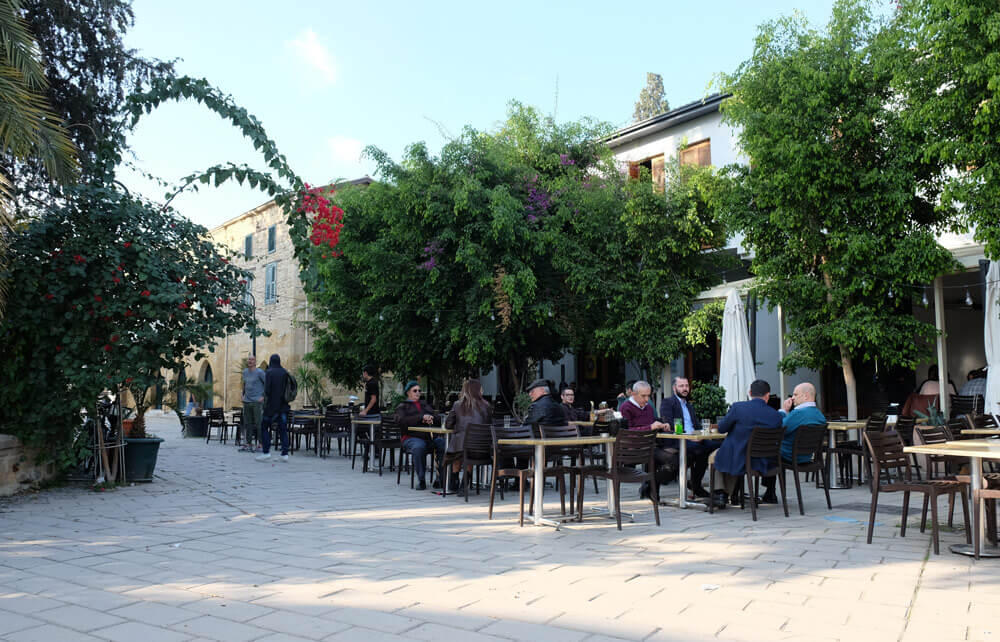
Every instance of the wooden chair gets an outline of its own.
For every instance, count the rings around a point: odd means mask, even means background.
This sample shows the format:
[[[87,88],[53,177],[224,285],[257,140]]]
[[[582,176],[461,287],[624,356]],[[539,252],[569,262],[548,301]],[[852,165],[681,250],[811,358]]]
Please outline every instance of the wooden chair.
[[[208,420],[206,434],[206,442],[207,444],[210,440],[213,427],[217,429],[218,438],[221,443],[225,443],[228,437],[228,425],[225,418],[224,408],[207,408]]]
[[[968,414],[982,414],[984,410],[985,402],[983,395],[950,395],[950,418],[956,418]]]
[[[799,477],[799,473],[815,473],[818,479],[826,480],[826,468],[823,455],[828,434],[826,426],[822,424],[802,425],[796,430],[792,449],[791,462],[782,458],[781,467],[781,477],[784,478],[785,470],[791,470],[795,484],[800,515],[805,515]],[[823,487],[826,498],[828,509],[833,510],[828,487],[824,482]],[[803,463],[799,463],[799,457],[808,455],[812,459]]]
[[[618,530],[622,530],[621,521],[621,483],[649,483],[650,493],[656,524],[661,525],[658,510],[659,500],[655,474],[654,450],[656,443],[656,431],[652,430],[647,431],[623,430],[616,436],[611,468],[585,467],[581,475],[577,505],[578,512],[577,519],[582,522],[583,514],[583,493],[585,476],[598,477],[605,479],[614,486],[615,511]],[[640,471],[639,466],[643,466],[644,470]]]
[[[351,417],[350,413],[341,411],[334,409],[332,410],[328,409],[324,417],[321,421],[320,436],[321,442],[320,453],[322,457],[324,450],[328,455],[332,450],[332,441],[336,438],[338,445],[338,454],[343,454],[343,441],[350,439],[350,429]]]
[[[784,474],[780,474],[780,448],[784,432],[784,427],[770,428],[758,427],[753,428],[746,450],[746,491],[743,501],[749,493],[753,521],[757,521],[757,499],[761,478],[766,477],[777,476],[777,480],[781,497],[785,518],[789,517]],[[766,459],[774,464],[764,472],[759,472],[751,466],[752,459]]]
[[[926,426],[918,426],[914,429],[922,444],[931,445],[945,443],[954,439],[949,427],[937,425],[928,425]],[[961,457],[938,455],[926,455],[928,480],[944,477],[948,474],[948,467],[953,464],[960,464],[967,460]],[[940,465],[942,472],[937,472]]]
[[[476,469],[477,483],[481,477],[482,467],[494,465],[493,452],[494,448],[493,435],[493,427],[489,424],[470,423],[467,427],[463,441],[463,447],[460,459],[462,475],[461,479],[462,489],[466,502],[468,503],[472,469]],[[447,480],[442,478],[442,494],[447,493]]]
[[[865,433],[864,439],[875,469],[872,487],[872,495],[867,536],[868,545],[872,543],[879,494],[883,492],[903,492],[903,500],[900,533],[900,537],[905,537],[910,496],[912,492],[924,493],[924,499],[920,531],[925,531],[928,503],[931,504],[932,536],[935,555],[939,553],[938,516],[938,505],[937,498],[941,495],[948,495],[953,498],[956,493],[961,495],[966,528],[966,542],[971,543],[971,529],[969,517],[967,485],[959,481],[934,479],[913,481],[910,460],[903,451],[904,445],[898,432],[891,431],[879,433]],[[889,482],[882,484],[882,472],[885,472]]]
[[[913,436],[916,418],[911,416],[898,416],[894,429],[900,436],[905,446],[913,446]],[[922,479],[921,468],[917,455],[911,455],[911,463],[917,479]]]
[[[240,439],[242,431],[242,417],[243,411],[242,407],[235,407],[231,408],[232,418],[227,424],[227,427],[231,427],[233,431],[235,445],[240,445]]]
[[[396,465],[396,451],[402,449],[402,431],[400,427],[396,425],[394,419],[388,418],[383,418],[379,426],[375,426],[374,435],[374,445],[378,459],[378,468],[379,476],[382,477],[386,454],[388,451],[390,458],[390,470],[394,470]]]
[[[570,488],[569,492],[570,504],[569,510],[571,515],[574,511],[574,504],[577,480],[584,465],[584,451],[582,446],[557,447],[546,447],[546,468],[561,471],[569,476]],[[576,438],[580,437],[579,427],[574,425],[549,425],[539,424],[539,430],[542,438]]]

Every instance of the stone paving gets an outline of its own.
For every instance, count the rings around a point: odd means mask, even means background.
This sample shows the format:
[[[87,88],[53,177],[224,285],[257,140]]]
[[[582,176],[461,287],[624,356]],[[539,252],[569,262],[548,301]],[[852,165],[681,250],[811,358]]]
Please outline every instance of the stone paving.
[[[568,640],[988,640],[1000,638],[1000,560],[973,561],[947,552],[947,545],[965,540],[961,531],[942,533],[942,556],[932,555],[929,536],[914,528],[905,539],[898,537],[899,497],[889,496],[879,514],[873,546],[865,543],[867,492],[863,489],[833,491],[834,511],[826,511],[821,492],[805,484],[807,515],[784,518],[778,506],[763,507],[758,523],[737,508],[715,514],[661,507],[662,527],[655,526],[650,505],[628,489],[624,508],[636,514],[618,533],[612,520],[594,518],[560,529],[517,525],[516,492],[501,502],[492,522],[486,518],[487,495],[443,498],[396,484],[395,475],[363,474],[344,458],[295,453],[289,463],[259,463],[228,445],[181,438],[175,419],[153,415],[150,428],[164,437],[155,482],[98,493],[75,485],[16,497],[0,502],[0,639],[16,642],[66,640],[186,641],[411,640]],[[590,486],[587,504],[602,503]],[[550,512],[559,506],[550,490]]]

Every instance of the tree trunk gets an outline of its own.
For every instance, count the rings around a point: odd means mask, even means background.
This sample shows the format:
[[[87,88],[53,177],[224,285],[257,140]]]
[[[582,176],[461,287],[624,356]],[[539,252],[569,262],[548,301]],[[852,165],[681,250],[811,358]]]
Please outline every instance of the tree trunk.
[[[857,419],[858,415],[857,404],[857,384],[852,365],[851,358],[844,347],[840,346],[841,361],[846,391],[848,410],[848,419],[853,421]]]

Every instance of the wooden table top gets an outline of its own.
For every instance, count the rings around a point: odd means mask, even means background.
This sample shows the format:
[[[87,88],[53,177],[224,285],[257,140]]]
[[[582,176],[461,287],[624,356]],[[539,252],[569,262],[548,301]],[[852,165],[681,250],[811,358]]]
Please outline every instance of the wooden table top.
[[[961,434],[970,435],[995,436],[1000,436],[1000,429],[965,429],[961,431]]]
[[[686,433],[680,434],[665,432],[661,432],[657,433],[657,439],[677,439],[697,441],[708,440],[714,440],[725,439],[728,433],[709,432],[707,433],[699,430],[692,433]]]
[[[615,442],[615,437],[604,437],[596,436],[594,437],[543,438],[505,439],[500,439],[496,442],[502,445],[522,445],[565,446],[578,446],[604,444]]]
[[[352,417],[351,422],[359,424],[367,424],[376,425],[381,423],[381,419],[373,419],[365,417]]]
[[[592,427],[595,425],[596,421],[582,420],[573,420],[568,422],[569,425],[583,426]]]
[[[1000,441],[989,439],[975,439],[969,440],[951,441],[939,444],[910,446],[904,447],[904,452],[916,454],[931,455],[962,456],[1000,460]]]
[[[326,416],[322,414],[307,414],[297,413],[293,416],[298,419],[322,419]]]
[[[440,426],[414,426],[410,427],[404,428],[405,431],[414,432],[420,432],[434,434],[453,434],[454,430],[445,428]]]
[[[867,420],[857,420],[853,421],[831,421],[827,423],[827,429],[835,431],[863,430],[867,424]]]

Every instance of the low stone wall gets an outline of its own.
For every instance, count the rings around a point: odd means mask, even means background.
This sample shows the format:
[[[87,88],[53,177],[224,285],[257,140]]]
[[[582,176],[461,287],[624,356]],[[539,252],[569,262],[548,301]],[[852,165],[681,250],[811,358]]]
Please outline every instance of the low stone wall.
[[[14,435],[0,434],[0,496],[8,496],[22,490],[31,488],[44,481],[53,478],[56,473],[54,463],[50,462],[40,466],[36,465],[34,461],[35,453],[26,449]]]

